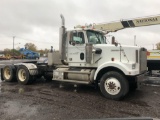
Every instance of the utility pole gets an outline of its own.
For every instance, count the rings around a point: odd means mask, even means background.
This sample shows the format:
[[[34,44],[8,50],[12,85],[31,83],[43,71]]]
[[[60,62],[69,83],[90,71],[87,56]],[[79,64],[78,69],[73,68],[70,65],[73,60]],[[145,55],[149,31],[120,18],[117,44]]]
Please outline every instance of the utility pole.
[[[152,44],[153,46],[153,51],[154,49],[154,44]]]
[[[14,55],[14,42],[15,36],[13,36],[13,57]]]

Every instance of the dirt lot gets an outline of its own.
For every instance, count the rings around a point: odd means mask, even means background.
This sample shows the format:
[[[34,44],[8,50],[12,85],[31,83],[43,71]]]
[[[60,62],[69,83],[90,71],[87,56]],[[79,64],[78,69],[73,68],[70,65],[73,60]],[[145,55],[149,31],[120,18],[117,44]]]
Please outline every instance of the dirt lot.
[[[160,118],[160,86],[147,86],[145,85],[140,88],[134,92],[130,93],[123,101],[115,101],[106,99],[101,95],[99,90],[93,89],[95,87],[82,85],[76,86],[72,84],[61,84],[57,82],[47,82],[43,79],[37,80],[34,84],[25,86],[17,84],[17,82],[10,83],[4,82],[4,81],[0,83],[0,120],[11,120],[9,119],[16,120],[33,120],[37,119],[41,120],[64,119],[62,120],[69,119],[84,119],[107,118],[118,117],[116,118],[123,117],[145,117]]]
[[[57,82],[51,81],[53,82],[47,82],[42,78],[31,85],[20,85],[16,82],[9,83],[4,81],[0,81],[0,120],[37,120],[35,119],[42,120],[53,120],[53,119],[57,120],[62,119],[62,120],[71,119],[91,119],[114,118],[138,117],[144,117],[159,118],[160,120],[160,85],[158,86],[144,85],[140,88],[133,92],[129,93],[125,99],[121,101],[117,101],[109,100],[103,97],[98,89],[96,89],[92,86],[82,85],[64,84]],[[151,78],[159,81],[160,81],[160,78],[155,78]],[[0,63],[0,68],[4,65]],[[9,64],[9,61],[6,63],[4,64]]]

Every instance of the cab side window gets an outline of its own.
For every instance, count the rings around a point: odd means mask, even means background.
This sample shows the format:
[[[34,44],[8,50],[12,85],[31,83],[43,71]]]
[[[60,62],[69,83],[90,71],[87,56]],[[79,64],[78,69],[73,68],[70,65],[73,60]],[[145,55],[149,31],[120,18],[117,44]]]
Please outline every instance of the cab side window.
[[[85,43],[84,36],[83,32],[76,32],[78,33],[73,33],[73,38],[72,39],[75,44],[84,44]]]

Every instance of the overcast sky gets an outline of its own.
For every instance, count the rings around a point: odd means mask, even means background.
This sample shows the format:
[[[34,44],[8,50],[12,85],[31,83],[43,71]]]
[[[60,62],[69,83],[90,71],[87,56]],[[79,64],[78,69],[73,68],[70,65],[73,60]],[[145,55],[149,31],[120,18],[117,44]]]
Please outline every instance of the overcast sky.
[[[35,44],[38,49],[43,49],[47,48],[49,49],[51,45],[55,49],[59,49],[59,28],[61,24],[60,14],[64,15],[66,22],[66,28],[69,30],[73,29],[74,26],[79,25],[83,25],[87,23],[98,23],[109,22],[117,20],[134,18],[139,17],[154,15],[160,15],[160,0],[0,0],[0,50],[4,50],[2,49],[7,48],[13,49],[13,36],[15,36],[15,48],[20,47],[24,47],[24,44],[30,42]],[[109,33],[109,35],[113,35],[117,38],[115,39],[122,44],[130,45],[134,45],[134,37],[136,34],[136,45],[146,47],[147,49],[151,49],[156,48],[155,44],[160,42],[160,25],[155,25],[153,26],[134,28],[132,28],[121,30],[115,33]]]

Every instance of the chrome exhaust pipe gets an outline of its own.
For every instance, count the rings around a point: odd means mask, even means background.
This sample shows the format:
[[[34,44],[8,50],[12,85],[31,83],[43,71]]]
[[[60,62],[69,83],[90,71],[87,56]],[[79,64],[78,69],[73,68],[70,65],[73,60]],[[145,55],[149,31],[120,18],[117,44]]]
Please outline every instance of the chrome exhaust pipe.
[[[61,14],[60,16],[62,20],[62,25],[59,30],[59,48],[60,58],[62,62],[62,64],[66,64],[65,65],[68,63],[64,62],[66,59],[66,36],[67,38],[66,34],[65,21],[64,16]]]

